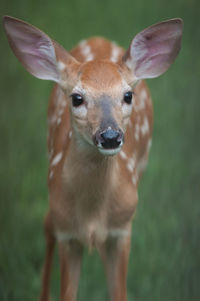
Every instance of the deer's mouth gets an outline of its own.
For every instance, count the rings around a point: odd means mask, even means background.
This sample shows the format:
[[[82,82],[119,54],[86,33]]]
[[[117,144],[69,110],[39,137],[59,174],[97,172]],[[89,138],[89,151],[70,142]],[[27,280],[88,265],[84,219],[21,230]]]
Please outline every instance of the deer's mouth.
[[[113,149],[107,149],[101,148],[99,147],[98,149],[100,153],[106,156],[111,156],[115,155],[120,152],[121,148],[122,147],[120,147]]]

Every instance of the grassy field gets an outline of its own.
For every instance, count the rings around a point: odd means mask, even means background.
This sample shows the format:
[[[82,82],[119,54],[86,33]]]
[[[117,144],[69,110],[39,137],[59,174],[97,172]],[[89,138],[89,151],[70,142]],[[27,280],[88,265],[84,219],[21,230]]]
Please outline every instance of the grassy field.
[[[165,75],[157,79],[148,81],[154,101],[154,138],[148,167],[139,188],[140,201],[133,227],[132,247],[129,265],[128,284],[128,301],[198,301],[200,294],[200,132],[199,116],[200,112],[199,89],[200,71],[200,34],[199,17],[200,5],[198,0],[158,0],[154,1],[138,0],[83,1],[21,0],[16,1],[2,0],[0,6],[1,15],[8,14],[25,20],[44,30],[53,38],[69,49],[81,39],[94,35],[102,35],[116,41],[124,47],[128,47],[129,42],[136,33],[152,24],[169,18],[180,17],[184,18],[185,26],[182,50],[176,62]],[[0,30],[0,52],[1,56],[0,89],[1,93],[0,108],[0,195],[0,301],[35,301],[39,293],[41,269],[44,255],[43,218],[48,206],[48,197],[46,181],[47,170],[46,131],[46,110],[52,83],[38,80],[29,75],[20,65],[9,48],[1,25]],[[86,250],[83,264],[78,301],[99,300],[108,300],[107,290],[101,263],[95,252],[89,257]],[[52,292],[53,300],[58,300],[59,292],[59,269],[56,255],[52,283]]]

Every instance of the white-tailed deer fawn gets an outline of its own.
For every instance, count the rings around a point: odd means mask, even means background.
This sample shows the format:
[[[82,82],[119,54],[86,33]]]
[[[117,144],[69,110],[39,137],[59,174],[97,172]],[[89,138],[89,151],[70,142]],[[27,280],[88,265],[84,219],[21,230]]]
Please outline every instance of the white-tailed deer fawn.
[[[147,162],[152,133],[152,107],[151,98],[147,87],[143,79],[156,77],[165,72],[175,59],[180,49],[183,26],[182,19],[173,19],[151,26],[135,36],[126,52],[114,43],[102,38],[92,38],[82,42],[69,53],[40,30],[20,20],[5,15],[4,25],[10,46],[18,59],[30,73],[39,78],[53,81],[57,83],[53,90],[48,110],[48,124],[49,128],[48,139],[49,165],[48,179],[50,207],[45,221],[46,253],[43,275],[40,301],[49,301],[50,274],[54,245],[57,240],[59,249],[61,272],[61,301],[76,301],[83,247],[97,248],[104,263],[111,301],[127,301],[126,284],[126,279],[131,233],[131,223],[136,207],[138,199],[138,182]]]

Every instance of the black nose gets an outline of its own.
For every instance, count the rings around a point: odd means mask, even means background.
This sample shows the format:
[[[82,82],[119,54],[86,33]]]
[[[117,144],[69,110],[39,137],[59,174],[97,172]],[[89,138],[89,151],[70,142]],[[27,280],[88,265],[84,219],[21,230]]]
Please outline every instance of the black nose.
[[[108,149],[113,149],[118,147],[122,141],[122,136],[120,132],[112,129],[107,129],[107,130],[101,133],[100,135],[102,139],[101,144],[103,148]]]

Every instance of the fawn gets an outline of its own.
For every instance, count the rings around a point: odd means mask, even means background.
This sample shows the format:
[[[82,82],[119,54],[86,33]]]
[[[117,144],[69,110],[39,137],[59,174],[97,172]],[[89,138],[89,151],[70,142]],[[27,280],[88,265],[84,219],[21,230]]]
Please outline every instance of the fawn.
[[[150,93],[143,79],[156,77],[164,73],[175,59],[180,50],[183,27],[183,21],[179,19],[171,19],[149,27],[135,36],[126,52],[115,43],[99,37],[95,37],[81,42],[71,52],[67,51],[41,31],[29,24],[9,16],[4,16],[4,25],[9,43],[15,55],[26,69],[37,78],[56,81],[51,97],[48,109],[48,143],[49,165],[48,179],[49,195],[49,210],[45,220],[46,254],[43,273],[40,301],[49,301],[50,274],[53,252],[56,240],[58,242],[61,271],[61,301],[76,301],[81,261],[84,245],[90,249],[97,248],[104,264],[106,273],[110,297],[112,301],[127,301],[126,279],[131,233],[131,224],[138,200],[138,184],[143,171],[146,165],[151,144],[152,130],[152,105]]]

